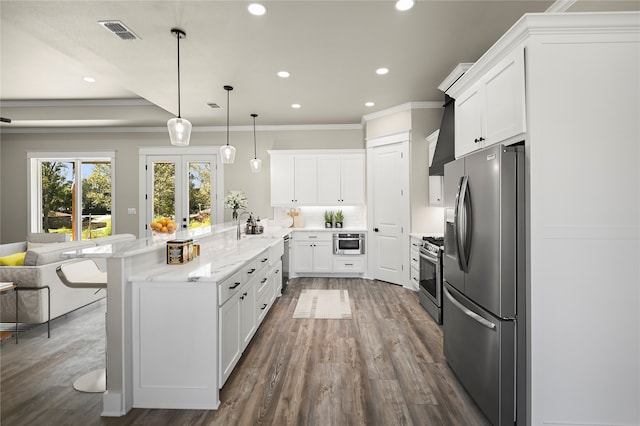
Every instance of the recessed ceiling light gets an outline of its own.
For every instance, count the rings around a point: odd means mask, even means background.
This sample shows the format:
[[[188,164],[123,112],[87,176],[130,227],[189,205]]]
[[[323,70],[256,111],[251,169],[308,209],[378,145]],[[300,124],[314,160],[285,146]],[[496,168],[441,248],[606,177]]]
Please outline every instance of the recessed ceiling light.
[[[376,72],[379,75],[384,75],[388,73],[390,69],[382,67],[377,69]]]
[[[94,83],[96,82],[95,78],[87,76],[83,78],[84,81],[90,83]]]
[[[276,74],[280,77],[283,78],[288,78],[290,75],[290,73],[286,71],[280,71]]]
[[[366,107],[370,107],[375,106],[375,103],[371,101],[367,102],[365,104]]]
[[[295,103],[291,105],[292,108],[297,109],[301,108],[301,105],[296,103]]]
[[[410,9],[414,6],[415,2],[414,0],[398,0],[395,5],[396,9],[400,11],[405,11]]]
[[[248,10],[252,15],[259,16],[264,15],[266,12],[266,8],[264,5],[257,3],[253,3],[248,6]]]

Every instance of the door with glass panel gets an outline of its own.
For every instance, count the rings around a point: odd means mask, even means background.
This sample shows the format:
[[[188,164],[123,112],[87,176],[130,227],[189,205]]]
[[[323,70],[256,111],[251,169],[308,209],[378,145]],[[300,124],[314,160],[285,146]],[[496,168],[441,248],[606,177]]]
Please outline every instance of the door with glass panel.
[[[216,222],[215,213],[215,193],[216,157],[211,155],[147,155],[145,168],[147,180],[146,189],[146,221],[145,228],[148,237],[151,233],[161,234],[171,234],[176,231],[208,226]]]

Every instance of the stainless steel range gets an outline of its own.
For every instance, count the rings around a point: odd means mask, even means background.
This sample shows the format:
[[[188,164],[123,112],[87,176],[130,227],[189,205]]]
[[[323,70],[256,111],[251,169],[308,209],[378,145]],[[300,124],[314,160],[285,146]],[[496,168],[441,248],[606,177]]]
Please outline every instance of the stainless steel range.
[[[444,241],[444,237],[439,237],[425,236],[420,247],[419,292],[418,292],[420,303],[435,320],[438,324],[442,324],[442,286],[443,282],[442,275],[442,257],[444,249],[443,245]]]

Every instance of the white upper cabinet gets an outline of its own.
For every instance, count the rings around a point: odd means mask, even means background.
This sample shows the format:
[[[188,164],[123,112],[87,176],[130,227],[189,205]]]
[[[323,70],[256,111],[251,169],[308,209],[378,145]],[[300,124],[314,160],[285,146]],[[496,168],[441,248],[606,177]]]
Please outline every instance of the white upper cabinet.
[[[271,155],[271,205],[315,204],[317,196],[317,165],[316,158],[312,156],[278,155]]]
[[[295,203],[302,205],[314,204],[316,202],[318,189],[317,180],[317,159],[312,156],[295,156],[295,163],[294,184],[295,188]]]
[[[525,108],[525,89],[524,48],[515,50],[492,68],[485,76],[456,98],[455,109],[456,113],[455,130],[455,156],[458,158],[470,152],[504,141],[522,134],[526,131]]]
[[[361,205],[365,203],[365,156],[363,150],[320,150],[318,151],[270,151],[271,159],[271,202],[272,206],[283,205],[305,205],[309,206],[318,205]]]
[[[352,155],[324,155],[318,156],[318,199],[317,201],[319,205],[359,205],[364,204],[365,184],[365,159],[364,154],[354,154]]]

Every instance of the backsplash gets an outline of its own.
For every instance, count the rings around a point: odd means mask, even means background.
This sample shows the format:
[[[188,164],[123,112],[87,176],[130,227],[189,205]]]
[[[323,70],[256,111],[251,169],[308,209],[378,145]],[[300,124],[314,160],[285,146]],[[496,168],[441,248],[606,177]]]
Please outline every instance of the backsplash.
[[[342,210],[344,217],[343,227],[348,228],[366,228],[366,207],[362,206],[307,206],[305,207],[297,207],[295,208],[303,218],[305,228],[324,228],[324,212],[328,210],[334,210],[332,211]],[[274,207],[274,221],[279,224],[281,220],[287,220],[287,214],[292,208]]]

